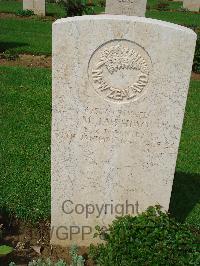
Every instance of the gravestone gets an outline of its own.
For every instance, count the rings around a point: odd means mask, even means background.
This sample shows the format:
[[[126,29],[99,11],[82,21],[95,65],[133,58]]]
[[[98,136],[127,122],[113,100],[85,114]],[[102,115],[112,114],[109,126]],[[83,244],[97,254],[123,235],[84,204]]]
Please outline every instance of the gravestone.
[[[137,16],[145,16],[147,0],[106,0],[106,6],[105,13],[108,14],[122,15]]]
[[[53,92],[52,115],[52,143],[51,148],[52,178],[51,243],[65,246],[75,243],[84,247],[96,241],[93,237],[95,225],[106,226],[117,216],[128,214],[136,215],[144,210],[149,206],[159,204],[168,211],[184,113],[195,47],[196,35],[192,30],[170,23],[139,17],[101,15],[77,17],[58,20],[53,24]]]
[[[33,11],[35,15],[41,16],[45,16],[45,0],[23,0],[23,10],[31,10]]]
[[[45,0],[34,0],[34,13],[37,15],[41,16],[45,16]]]
[[[183,7],[191,11],[194,11],[199,12],[200,8],[200,0],[183,0]]]
[[[23,10],[34,10],[34,0],[23,0]]]

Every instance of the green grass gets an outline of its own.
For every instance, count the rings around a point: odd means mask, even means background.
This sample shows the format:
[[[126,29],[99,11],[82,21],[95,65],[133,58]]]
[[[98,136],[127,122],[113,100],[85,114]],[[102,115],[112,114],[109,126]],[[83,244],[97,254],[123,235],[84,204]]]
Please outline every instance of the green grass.
[[[0,189],[0,205],[10,211],[16,213],[19,217],[32,220],[49,217],[50,213],[50,136],[51,102],[51,71],[46,69],[28,68],[0,67],[0,102],[1,124],[0,145],[1,163],[0,170],[1,174]]]
[[[179,150],[179,156],[177,162],[177,171],[181,172],[190,173],[200,173],[200,165],[199,161],[200,157],[200,120],[200,110],[199,106],[200,98],[200,81],[191,81],[191,85],[192,89],[189,92],[188,99],[186,107],[185,119],[184,121],[181,139],[181,144]]]
[[[46,21],[31,19],[18,19],[11,18],[7,19],[0,19],[1,30],[0,31],[0,53],[10,49],[15,51],[18,53],[43,54],[51,54],[51,30],[52,24],[50,21]]]
[[[63,8],[59,5],[55,3],[47,3],[46,6],[46,15],[49,16],[53,16],[58,18],[65,17],[65,12]]]
[[[0,1],[0,12],[5,13],[16,13],[18,9],[19,10],[22,9],[22,2],[10,1]]]
[[[177,160],[176,171],[172,196],[170,211],[178,220],[182,221],[186,220],[191,223],[196,225],[200,225],[200,162],[199,164],[200,156],[200,110],[199,106],[200,98],[200,81],[191,81],[189,93],[186,108],[184,122],[182,132],[178,158]]]
[[[146,17],[165,21],[182,25],[188,26],[194,26],[192,25],[200,26],[200,14],[197,14],[189,12],[178,12],[160,11],[153,10],[151,11],[147,11],[146,13]]]
[[[51,55],[51,27],[52,21],[44,20],[37,18],[24,19],[20,18],[5,18],[0,19],[1,30],[0,33],[0,52],[3,52],[7,50],[12,50],[18,53],[38,54],[42,54]],[[171,22],[183,25],[191,26],[193,25],[200,26],[200,15],[189,12],[165,12],[167,11],[160,12],[155,10],[147,11],[146,16],[157,19]],[[20,9],[22,9],[22,3],[13,1],[0,1],[0,12],[15,12]],[[59,5],[55,4],[51,4],[47,3],[47,14],[52,15],[60,16],[64,16],[64,11]],[[148,2],[152,8],[156,5],[157,0],[149,0]],[[180,6],[180,2],[169,2],[171,6],[176,7]],[[95,6],[95,12],[97,13],[103,11],[103,9]]]
[[[52,38],[51,34],[52,21],[45,21],[37,19],[23,19],[7,18],[5,19],[0,19],[1,30],[0,33],[0,52],[3,52],[7,50],[12,50],[18,53],[38,54],[42,54],[51,55],[51,38]],[[181,24],[194,25],[194,24],[200,26],[200,15],[196,14],[191,14],[183,13],[150,11],[146,14],[150,17]]]
[[[168,1],[169,5],[169,8],[172,10],[176,10],[182,7],[183,5],[183,3],[181,1],[179,2]],[[148,0],[147,3],[150,8],[150,9],[154,9],[156,8],[156,4],[160,1],[156,0]]]
[[[0,136],[1,162],[0,170],[1,174],[0,189],[0,207],[5,208],[16,214],[21,218],[32,220],[49,217],[50,213],[50,131],[51,109],[51,74],[50,70],[38,68],[4,67],[0,67],[0,73],[1,77],[0,82],[1,132]],[[178,159],[170,209],[171,212],[177,219],[182,221],[186,220],[193,224],[200,224],[200,167],[198,159],[200,152],[200,123],[198,123],[200,115],[199,103],[200,97],[200,81],[192,81],[190,87],[180,146]]]
[[[18,2],[10,0],[11,1],[7,1],[3,0],[4,1],[0,1],[0,12],[11,13],[16,13],[17,10],[21,10],[22,8],[22,2]],[[47,3],[46,6],[47,11],[47,15],[54,15],[52,16],[62,17],[64,12],[61,7],[57,4],[51,3]],[[182,2],[177,2],[169,1],[169,5],[170,9],[174,9],[174,10],[179,8],[182,6]],[[152,10],[158,2],[158,0],[148,0],[148,5],[149,5]],[[99,7],[95,7],[95,11],[96,13],[103,12],[104,10],[103,8]],[[97,1],[94,1],[94,3],[97,3]]]

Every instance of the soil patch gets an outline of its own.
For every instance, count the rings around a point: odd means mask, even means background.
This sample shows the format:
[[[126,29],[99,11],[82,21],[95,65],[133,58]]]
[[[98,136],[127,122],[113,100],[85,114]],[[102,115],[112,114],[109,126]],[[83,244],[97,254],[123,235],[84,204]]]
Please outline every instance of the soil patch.
[[[11,60],[5,59],[3,54],[0,54],[0,65],[5,66],[17,66],[32,67],[36,67],[51,68],[52,64],[52,57],[50,56],[41,55],[39,56],[33,55],[21,54],[18,56],[20,57],[15,60]],[[200,80],[200,73],[196,73],[192,72],[191,77],[194,80]]]
[[[3,58],[3,55],[0,56],[0,65],[7,66],[16,66],[33,67],[38,67],[51,68],[51,63],[52,59],[51,56],[47,56],[43,55],[39,56],[31,55],[27,55],[23,54],[18,56],[20,57],[15,60],[10,60]]]
[[[15,18],[19,16],[14,15],[16,14],[10,13],[0,13],[0,17],[1,19],[4,18]]]
[[[48,15],[44,17],[34,16],[19,16],[13,13],[5,13],[1,12],[0,15],[0,19],[12,18],[17,19],[37,19],[45,21],[54,21],[58,18],[52,16],[48,16]]]
[[[193,72],[191,76],[192,79],[195,80],[200,80],[200,73],[195,73]]]
[[[52,261],[57,262],[60,258],[69,263],[70,263],[69,247],[67,248],[56,246],[50,246],[50,223],[49,221],[38,223],[33,225],[25,223],[16,219],[12,219],[7,216],[0,216],[0,224],[3,224],[3,239],[0,240],[0,244],[5,244],[13,247],[14,251],[9,255],[3,258],[0,258],[0,265],[5,266],[9,265],[10,262],[14,262],[18,266],[27,266],[29,262],[34,259],[43,258],[51,258]],[[86,264],[84,265],[91,266],[95,265],[88,259],[87,251],[89,250],[85,247],[79,247],[79,255],[81,255],[85,258]]]

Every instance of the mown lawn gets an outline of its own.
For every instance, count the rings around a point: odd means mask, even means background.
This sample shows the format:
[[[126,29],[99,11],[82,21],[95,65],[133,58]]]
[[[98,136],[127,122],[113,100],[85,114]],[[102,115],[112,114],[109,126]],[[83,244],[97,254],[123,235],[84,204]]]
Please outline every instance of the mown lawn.
[[[11,1],[7,1],[4,0],[0,1],[0,12],[7,13],[16,13],[17,11],[22,9],[22,2]]]
[[[0,21],[1,28],[0,33],[0,52],[4,52],[7,50],[11,50],[17,53],[35,54],[36,55],[40,54],[51,55],[51,31],[52,21],[38,18],[17,18],[1,18]],[[200,15],[189,12],[178,12],[158,11],[153,9],[158,0],[149,0],[148,2],[152,10],[146,12],[146,16],[149,17],[188,26],[200,26]],[[22,3],[13,1],[2,1],[0,4],[0,12],[8,12],[15,13],[17,10],[22,9]],[[47,3],[47,15],[53,15],[57,17],[62,17],[66,15],[63,8],[56,4]],[[183,4],[179,2],[169,2],[172,9],[180,7]],[[97,7],[99,8],[95,8],[95,12],[99,13],[104,9]]]
[[[51,74],[50,70],[44,69],[30,68],[0,67],[0,114],[1,112],[0,125],[1,130],[0,133],[0,171],[1,175],[0,182],[0,207],[4,207],[12,212],[16,213],[19,217],[32,220],[49,217],[50,213],[50,135],[51,113]]]
[[[50,148],[51,94],[51,74],[50,70],[38,68],[6,67],[0,67],[0,94],[1,130],[0,137],[1,161],[0,170],[1,174],[0,191],[0,207],[4,207],[24,219],[35,220],[42,218],[46,218],[50,216]],[[173,216],[182,221],[186,220],[191,223],[196,225],[200,224],[200,166],[198,161],[200,152],[200,123],[198,123],[200,115],[199,101],[200,99],[200,81],[191,81],[184,122],[178,159],[170,209]]]
[[[173,23],[190,27],[191,26],[196,26],[200,27],[200,14],[189,12],[176,12],[162,11],[152,10],[146,12],[146,17],[156,19],[165,21]]]
[[[183,221],[185,220],[191,224],[200,225],[200,110],[199,106],[200,100],[200,81],[195,81],[191,80],[190,88],[186,108],[184,121],[179,149],[178,159],[177,160],[176,171],[173,190],[171,203],[170,210],[173,216],[175,216],[178,220]]]
[[[4,52],[7,50],[12,50],[18,53],[38,54],[42,54],[51,55],[51,39],[52,35],[51,31],[52,23],[51,21],[45,21],[37,19],[24,19],[6,18],[4,19],[0,19],[1,30],[0,31],[0,52]],[[190,26],[197,25],[200,27],[200,15],[196,14],[179,13],[171,12],[164,12],[152,11],[147,13],[148,16],[158,19]]]
[[[0,19],[0,23],[1,27],[0,32],[0,52],[3,52],[7,50],[12,50],[18,53],[43,54],[51,54],[51,31],[52,23],[49,21],[45,21],[34,19],[20,19],[11,18],[7,19]]]
[[[170,11],[171,10],[175,10],[180,9],[183,5],[182,1],[176,2],[172,1],[168,1]],[[147,4],[150,8],[151,9],[155,9],[157,4],[158,4],[159,0],[147,0]]]

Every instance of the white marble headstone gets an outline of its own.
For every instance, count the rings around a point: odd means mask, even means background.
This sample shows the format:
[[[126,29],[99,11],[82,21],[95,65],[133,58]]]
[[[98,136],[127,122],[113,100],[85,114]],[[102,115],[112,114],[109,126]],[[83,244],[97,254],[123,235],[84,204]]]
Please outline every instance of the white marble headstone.
[[[51,214],[52,220],[51,243],[65,246],[74,243],[79,245],[86,246],[95,241],[93,237],[95,225],[106,226],[117,216],[128,214],[136,215],[151,205],[159,204],[168,210],[184,113],[195,47],[196,35],[192,30],[173,24],[145,18],[123,16],[102,15],[98,16],[86,16],[57,20],[53,25],[53,93],[52,116],[52,185],[52,209]]]
[[[34,0],[23,0],[23,10],[33,10],[34,8]]]
[[[183,0],[183,7],[189,10],[190,11],[194,11],[199,12],[200,8],[200,0]]]
[[[23,0],[23,10],[31,10],[33,11],[35,15],[41,16],[45,16],[45,0]]]
[[[105,13],[108,14],[122,15],[137,16],[145,16],[147,0],[106,0],[106,6]]]
[[[34,10],[35,14],[42,16],[45,16],[45,0],[34,0]]]

